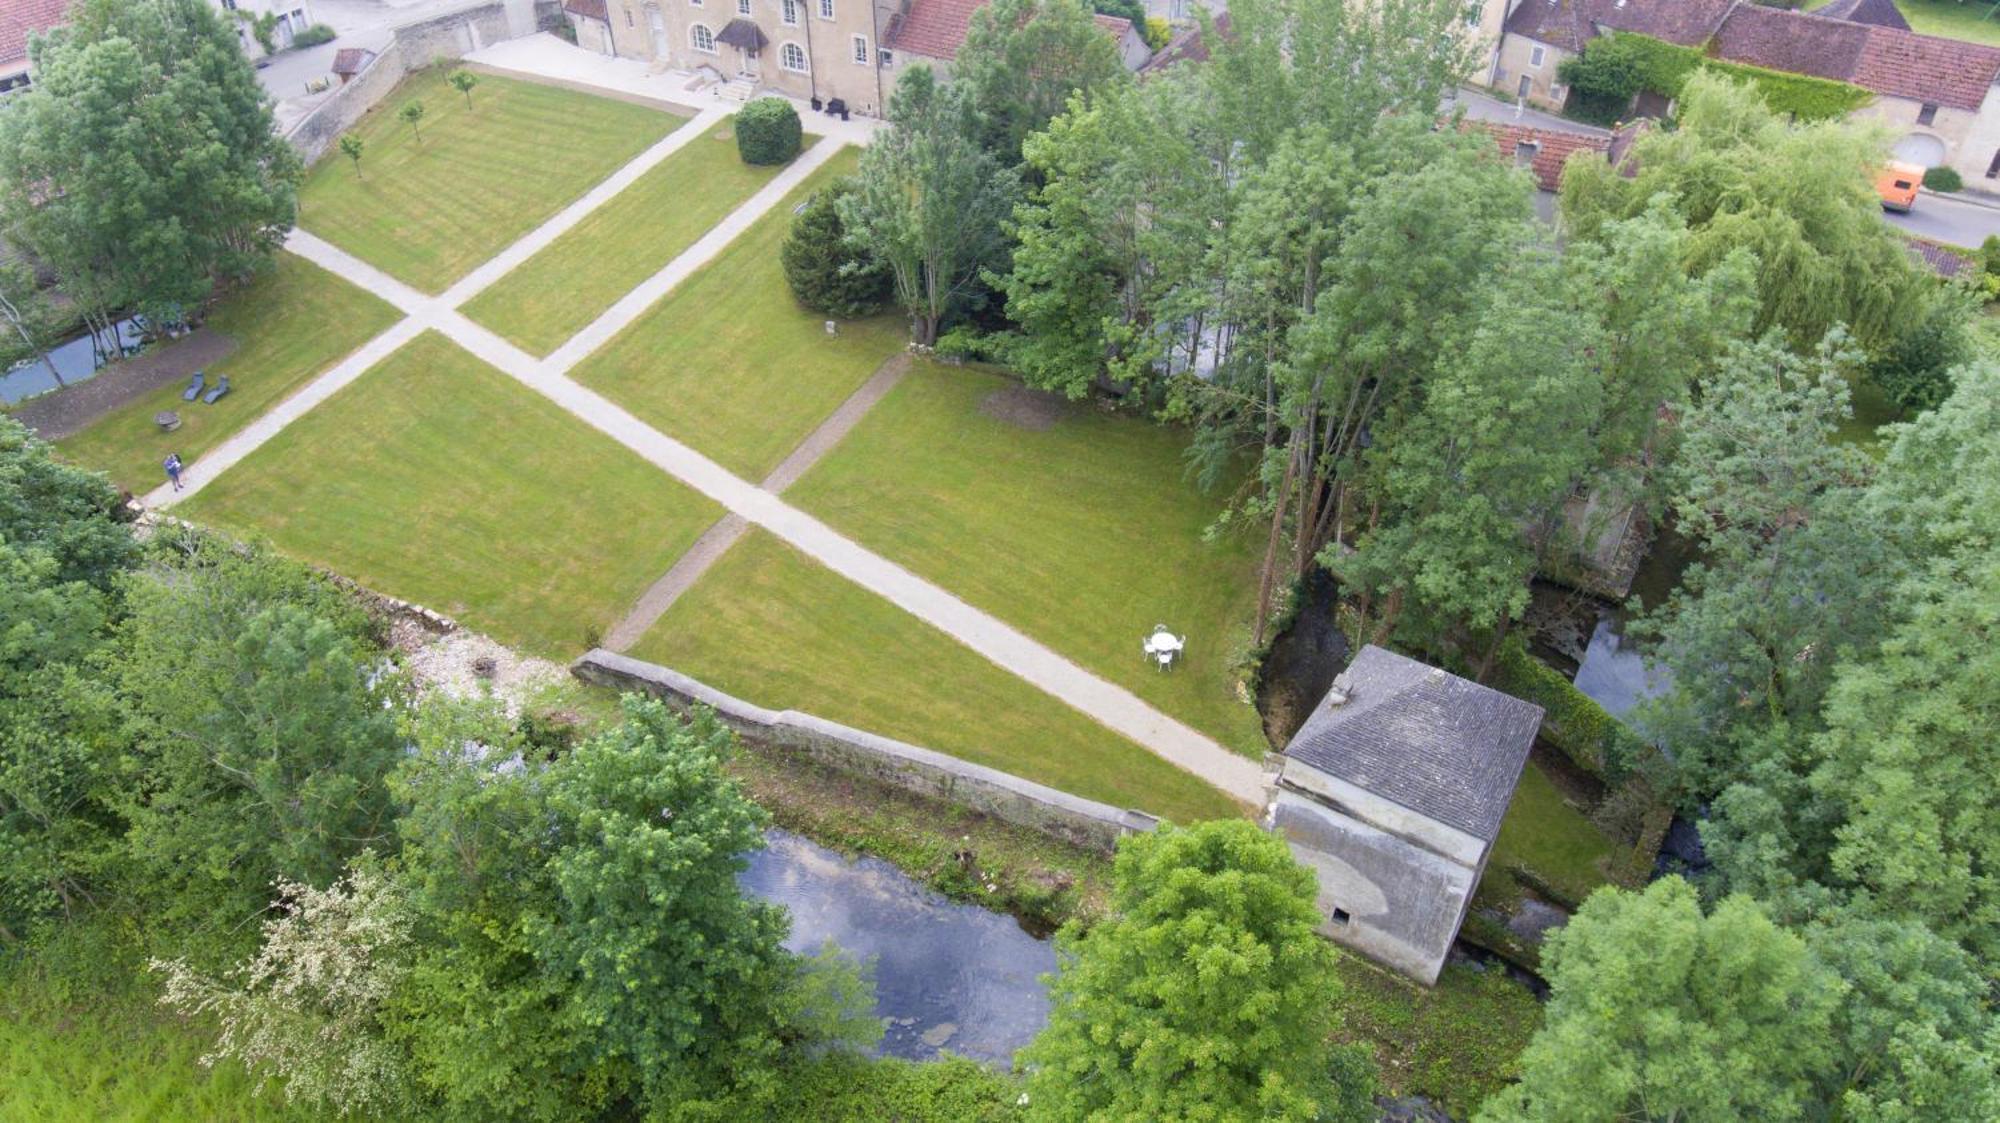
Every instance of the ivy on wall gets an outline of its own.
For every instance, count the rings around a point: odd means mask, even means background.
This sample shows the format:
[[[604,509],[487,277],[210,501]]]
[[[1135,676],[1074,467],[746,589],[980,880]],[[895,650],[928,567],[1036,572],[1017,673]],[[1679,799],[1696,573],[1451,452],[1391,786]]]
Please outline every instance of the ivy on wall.
[[[1559,78],[1573,90],[1571,109],[1580,116],[1609,123],[1624,113],[1633,96],[1645,90],[1675,99],[1690,74],[1703,68],[1755,86],[1773,110],[1805,122],[1840,117],[1871,101],[1871,92],[1845,82],[1773,70],[1708,57],[1700,50],[1629,32],[1606,34],[1586,44],[1582,53],[1566,59],[1558,69]]]

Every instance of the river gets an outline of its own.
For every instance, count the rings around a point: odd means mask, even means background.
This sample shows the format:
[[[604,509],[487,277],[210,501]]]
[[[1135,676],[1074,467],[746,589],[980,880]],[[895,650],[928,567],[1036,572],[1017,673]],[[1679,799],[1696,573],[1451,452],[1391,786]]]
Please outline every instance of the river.
[[[738,883],[752,896],[786,906],[793,920],[788,948],[809,955],[830,940],[852,955],[873,960],[878,1014],[888,1021],[881,1053],[914,1060],[934,1059],[942,1050],[1004,1066],[1047,1022],[1049,1003],[1041,976],[1056,970],[1056,955],[1051,942],[1032,936],[1010,917],[947,899],[878,858],[850,859],[797,835],[775,829],[766,833],[767,848],[751,855]]]
[[[55,372],[39,357],[29,359],[0,375],[0,402],[11,404],[60,387],[55,373],[60,373],[63,382],[71,384],[89,379],[105,365],[106,359],[95,347],[91,336],[87,333],[52,347],[48,355],[55,365]],[[121,344],[127,348],[136,348],[142,340],[140,328],[129,318],[115,325]]]

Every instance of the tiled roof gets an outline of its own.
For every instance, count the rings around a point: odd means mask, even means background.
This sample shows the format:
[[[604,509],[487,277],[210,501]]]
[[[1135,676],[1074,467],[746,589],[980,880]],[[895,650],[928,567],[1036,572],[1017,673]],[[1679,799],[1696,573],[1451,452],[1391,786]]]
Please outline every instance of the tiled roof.
[[[28,38],[34,33],[46,31],[63,23],[69,0],[0,0],[0,68],[13,68],[26,60]]]
[[[1857,69],[1845,80],[1879,93],[1973,110],[1979,109],[2000,71],[2000,48],[1871,26]]]
[[[1939,276],[1947,279],[1956,277],[1968,267],[1965,259],[1959,254],[1939,245],[1918,239],[1911,239],[1908,244],[1913,255]]]
[[[1911,30],[1910,25],[1892,0],[1834,0],[1829,5],[1813,10],[1810,14],[1818,17],[1891,28],[1906,31]]]
[[[1372,645],[1363,648],[1336,683],[1336,691],[1345,685],[1346,701],[1336,704],[1333,693],[1319,705],[1286,748],[1285,755],[1440,822],[1488,841],[1495,839],[1544,714],[1540,707]]]
[[[563,9],[572,14],[609,23],[608,9],[606,0],[564,0]]]
[[[1206,62],[1211,54],[1198,24],[1175,35],[1139,69],[1142,75],[1159,71],[1183,61]],[[1214,28],[1217,33],[1226,37],[1229,33],[1230,16],[1225,12],[1214,17]]]
[[[1807,16],[1751,4],[1732,14],[1715,35],[1715,56],[1724,59],[1771,69],[1847,81],[1857,68],[1871,30],[1867,25]]]
[[[1633,31],[1689,47],[1706,42],[1739,0],[1523,0],[1503,25],[1505,33],[1522,35],[1572,52],[1580,50],[1583,44],[1604,30]]]
[[[953,60],[964,43],[973,13],[986,4],[987,0],[912,0],[905,12],[893,18],[884,43],[893,50],[934,59]],[[1116,39],[1121,39],[1132,27],[1131,20],[1095,13],[1095,23]]]
[[[338,75],[355,75],[364,69],[373,58],[375,53],[367,49],[355,48],[343,48],[336,51],[331,70]]]
[[[888,45],[896,51],[932,58],[950,60],[955,58],[967,34],[972,13],[984,4],[987,0],[914,0],[891,27]]]
[[[1571,156],[1579,152],[1588,152],[1601,159],[1607,158],[1612,142],[1611,137],[1499,122],[1468,120],[1466,124],[1484,129],[1494,137],[1501,157],[1510,161],[1520,159],[1522,144],[1534,144],[1530,167],[1540,187],[1551,192],[1558,189],[1563,168]]]

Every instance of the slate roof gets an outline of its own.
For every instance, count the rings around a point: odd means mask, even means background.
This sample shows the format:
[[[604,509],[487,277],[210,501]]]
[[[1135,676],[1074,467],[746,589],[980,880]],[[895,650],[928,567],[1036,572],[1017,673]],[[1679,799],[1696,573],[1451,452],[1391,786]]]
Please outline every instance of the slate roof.
[[[576,15],[609,23],[609,18],[607,0],[564,0],[563,6],[564,10]]]
[[[1948,279],[1958,277],[1968,266],[1964,257],[1944,247],[1918,239],[1911,239],[1908,244],[1911,253],[1928,268],[1941,277]]]
[[[28,39],[32,34],[49,30],[64,23],[69,0],[4,0],[0,5],[0,71],[20,69],[26,63]]]
[[[1523,0],[1502,27],[1507,34],[1520,34],[1575,53],[1583,44],[1604,30],[1631,31],[1687,46],[1696,46],[1710,39],[1738,0]]]
[[[359,74],[375,56],[375,51],[359,48],[342,48],[336,52],[331,69],[337,75],[353,76]]]
[[[1518,160],[1520,146],[1526,142],[1535,146],[1529,166],[1540,187],[1551,192],[1558,189],[1563,168],[1571,156],[1579,152],[1587,152],[1607,160],[1613,139],[1607,136],[1542,128],[1502,122],[1468,120],[1466,124],[1484,129],[1494,137],[1501,157],[1509,161]]]
[[[1544,713],[1540,707],[1370,644],[1362,649],[1336,683],[1346,683],[1347,701],[1336,706],[1333,693],[1323,700],[1285,750],[1285,755],[1487,842],[1495,839]]]
[[[715,36],[716,42],[737,47],[746,51],[757,52],[767,45],[768,40],[759,27],[749,19],[736,18],[730,20]]]
[[[1906,31],[1911,30],[1910,25],[1892,0],[1834,0],[1830,4],[1814,10],[1810,14],[1818,17],[1891,28]]]

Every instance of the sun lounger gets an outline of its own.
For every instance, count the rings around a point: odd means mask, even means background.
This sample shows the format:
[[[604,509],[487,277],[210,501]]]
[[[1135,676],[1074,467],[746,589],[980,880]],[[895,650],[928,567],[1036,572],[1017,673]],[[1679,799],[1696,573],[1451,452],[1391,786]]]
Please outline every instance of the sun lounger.
[[[230,391],[229,379],[227,375],[222,375],[215,387],[207,392],[202,398],[203,404],[213,404]]]
[[[183,400],[191,402],[196,400],[202,393],[205,383],[205,372],[197,371],[192,377],[188,386],[182,396]]]

